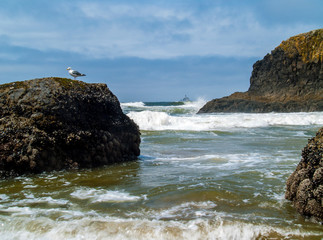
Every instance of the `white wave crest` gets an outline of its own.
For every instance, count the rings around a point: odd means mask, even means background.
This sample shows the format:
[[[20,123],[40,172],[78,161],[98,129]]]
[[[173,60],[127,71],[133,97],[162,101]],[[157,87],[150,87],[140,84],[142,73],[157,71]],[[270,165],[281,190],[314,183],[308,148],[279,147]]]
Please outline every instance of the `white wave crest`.
[[[188,108],[192,108],[196,109],[196,113],[199,109],[201,109],[206,103],[208,101],[203,98],[199,98],[195,101],[190,102],[186,102],[184,103],[184,107]]]
[[[150,221],[146,219],[123,219],[108,217],[99,217],[83,216],[85,217],[64,221],[54,221],[48,218],[37,219],[23,218],[23,217],[2,223],[1,236],[3,240],[12,239],[27,239],[31,240],[35,239],[68,239],[72,240],[85,239],[156,239],[188,239],[192,240],[203,239],[226,239],[239,240],[262,239],[291,239],[316,238],[320,236],[320,233],[316,232],[305,231],[297,228],[290,229],[282,227],[275,227],[258,224],[246,223],[235,221],[225,221],[218,217],[211,221],[204,219],[199,219],[188,221],[164,221],[158,220]]]
[[[172,125],[171,121],[170,123],[171,116],[164,112],[143,111],[141,112],[131,112],[127,114],[128,116],[136,122],[141,130],[162,130],[166,127]]]
[[[5,201],[6,201],[10,198],[5,194],[0,194],[0,202]]]
[[[142,102],[129,102],[127,103],[121,103],[121,107],[132,107],[136,108],[134,107],[140,107],[138,108],[143,107],[146,105]]]
[[[19,205],[26,204],[44,203],[45,203],[49,205],[65,205],[69,203],[69,201],[68,200],[60,199],[54,199],[51,197],[42,197],[38,198],[32,197],[26,197],[28,198],[18,201],[17,203],[21,204]]]
[[[204,106],[207,101],[203,98],[199,98],[195,101],[189,102],[180,103],[182,102],[159,102],[161,103],[155,102],[146,103],[142,102],[135,102],[121,103],[121,105],[122,109],[126,112],[133,111],[141,111],[145,110],[148,111],[161,112],[165,112],[170,114],[189,113],[197,113],[199,109],[203,106]]]
[[[141,197],[135,196],[133,196],[128,193],[117,191],[112,191],[100,189],[99,190],[95,189],[81,188],[71,193],[71,197],[83,200],[89,200],[93,203],[104,202],[128,202],[137,201],[141,199]]]
[[[193,114],[186,114],[173,116],[164,112],[159,112],[149,111],[136,112],[131,112],[127,114],[129,117],[135,121],[141,130],[151,130],[155,131],[170,130],[204,131],[219,130],[237,128],[249,128],[273,126],[286,125],[294,126],[299,125],[323,125],[323,112],[301,113],[275,113],[253,114],[243,113],[221,114],[203,114],[199,115]]]

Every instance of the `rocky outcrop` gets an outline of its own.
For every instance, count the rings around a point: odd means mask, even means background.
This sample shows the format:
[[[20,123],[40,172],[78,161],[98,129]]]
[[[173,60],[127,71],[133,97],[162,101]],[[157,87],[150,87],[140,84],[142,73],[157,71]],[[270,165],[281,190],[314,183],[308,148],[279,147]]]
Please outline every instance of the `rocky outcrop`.
[[[253,66],[253,71],[250,80],[250,86],[248,91],[243,93],[239,92],[233,94],[227,97],[210,101],[200,109],[199,113],[220,112],[274,112],[323,111],[323,29],[319,29],[313,31],[295,36],[283,42],[275,49],[271,53],[266,55],[261,61],[257,61]]]
[[[302,158],[296,169],[287,180],[285,198],[292,201],[296,209],[303,215],[308,217],[312,217],[323,224],[323,127],[317,133],[315,137],[309,140],[307,146],[303,149],[302,154]]]
[[[139,154],[140,134],[137,125],[123,113],[117,98],[104,84],[91,84],[63,78],[43,78],[0,85],[0,177],[16,176],[27,173],[38,173],[46,171],[74,168],[87,168],[136,159]]]

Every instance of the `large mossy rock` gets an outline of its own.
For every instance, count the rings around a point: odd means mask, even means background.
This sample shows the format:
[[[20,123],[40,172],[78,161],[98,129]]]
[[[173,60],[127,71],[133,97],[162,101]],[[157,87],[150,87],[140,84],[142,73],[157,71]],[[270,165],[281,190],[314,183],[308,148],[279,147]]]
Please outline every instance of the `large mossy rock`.
[[[237,92],[227,97],[212,100],[200,109],[199,113],[224,112],[253,112],[257,113],[274,111],[277,112],[323,111],[323,29],[319,29],[310,32],[301,34],[284,41],[269,54],[268,54],[261,60],[256,62],[253,67],[253,71],[250,80],[250,86],[248,92]]]
[[[302,158],[296,169],[287,180],[285,198],[292,201],[295,207],[298,211],[301,214],[308,217],[312,217],[318,221],[323,223],[323,127],[317,132],[316,136],[309,140],[307,146],[303,149],[302,154]]]
[[[38,173],[46,171],[74,168],[86,168],[132,160],[136,159],[140,152],[139,148],[140,142],[140,133],[137,125],[123,113],[117,98],[104,84],[91,84],[63,78],[43,78],[0,85],[0,177],[15,176],[27,173]]]

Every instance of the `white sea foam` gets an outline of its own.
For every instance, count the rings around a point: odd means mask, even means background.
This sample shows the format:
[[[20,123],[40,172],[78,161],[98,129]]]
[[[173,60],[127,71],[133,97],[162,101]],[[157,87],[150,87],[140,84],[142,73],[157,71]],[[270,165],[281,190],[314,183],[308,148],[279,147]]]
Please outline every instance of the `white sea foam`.
[[[71,197],[83,200],[89,200],[93,203],[104,202],[128,202],[137,201],[145,197],[133,196],[129,194],[129,193],[117,191],[113,191],[101,189],[100,189],[81,188],[71,193]]]
[[[33,188],[37,188],[39,186],[35,185],[25,185],[24,188],[28,189]]]
[[[9,198],[6,194],[0,194],[0,202],[7,201]]]
[[[142,102],[135,102],[121,103],[121,107],[125,112],[134,111],[138,112],[139,111],[144,111],[161,112],[165,112],[169,114],[179,114],[188,113],[193,114],[197,113],[200,108],[206,103],[206,100],[199,98],[198,100],[191,102],[180,103],[176,102],[172,103],[165,102],[160,105],[157,103],[146,104]]]
[[[214,202],[210,201],[205,201],[207,202],[187,202],[164,210],[160,212],[152,212],[148,214],[155,217],[153,218],[160,219],[174,219],[177,217],[183,217],[188,218],[186,217],[194,218],[202,216],[214,216],[215,218],[215,211],[212,209],[217,206]]]
[[[34,209],[33,209],[29,207],[24,207],[12,206],[14,207],[9,207],[1,209],[0,210],[3,211],[7,212],[12,213],[12,216],[27,215],[33,215],[31,214],[35,213]]]
[[[185,102],[183,107],[189,108],[193,108],[196,109],[196,113],[199,109],[201,109],[206,103],[208,101],[203,98],[199,98],[195,101],[189,102]]]
[[[66,205],[71,203],[67,200],[63,199],[54,199],[51,197],[41,197],[37,198],[29,198],[21,199],[9,202],[7,201],[3,201],[7,203],[0,205],[0,211],[14,213],[14,215],[31,215],[38,211],[38,209],[36,212],[35,208],[31,207],[33,205],[45,204],[45,205],[54,207]]]
[[[31,240],[38,239],[68,239],[72,240],[87,239],[147,239],[218,239],[247,240],[268,238],[272,239],[283,238],[299,239],[303,237],[316,236],[320,236],[320,233],[312,232],[304,232],[296,227],[293,229],[278,227],[267,226],[260,224],[245,223],[237,221],[225,221],[218,217],[211,221],[203,219],[199,219],[187,221],[168,221],[156,220],[152,221],[145,219],[125,219],[106,217],[87,217],[66,221],[54,221],[49,218],[33,219],[21,217],[1,224],[1,239],[5,240],[13,239],[22,240],[27,239]]]
[[[54,199],[51,197],[42,197],[38,198],[32,197],[34,198],[27,198],[18,202],[20,204],[44,203],[52,205],[65,205],[69,203],[69,201],[64,199]]]
[[[127,115],[136,122],[141,130],[149,130],[153,131],[172,130],[201,131],[207,131],[228,129],[241,128],[248,128],[263,127],[285,125],[289,126],[306,125],[323,125],[323,112],[303,113],[275,113],[253,114],[243,113],[221,114],[203,114],[199,115],[193,114],[186,114],[179,116],[173,116],[167,113],[146,110],[139,112],[129,112]]]
[[[200,163],[200,160],[213,160],[211,159],[221,160],[219,161],[223,160],[223,155],[218,155],[214,154],[210,155],[208,154],[206,155],[202,155],[186,157],[170,157],[158,158],[158,160],[167,161],[175,161],[188,162],[190,164],[191,161],[195,161],[199,160]]]
[[[140,108],[145,106],[146,105],[142,102],[130,102],[126,103],[121,103],[121,107],[123,108],[125,107],[129,107],[136,108],[134,107]]]

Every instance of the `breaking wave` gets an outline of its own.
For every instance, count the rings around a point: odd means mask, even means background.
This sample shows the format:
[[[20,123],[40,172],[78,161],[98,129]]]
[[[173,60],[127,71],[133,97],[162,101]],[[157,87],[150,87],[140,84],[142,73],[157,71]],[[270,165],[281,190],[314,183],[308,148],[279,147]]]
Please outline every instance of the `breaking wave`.
[[[323,112],[301,113],[267,113],[257,114],[251,113],[205,114],[198,115],[196,114],[187,114],[178,116],[176,115],[172,115],[166,112],[160,112],[145,110],[146,111],[134,112],[129,112],[127,115],[136,122],[141,130],[159,131],[166,130],[175,130],[198,131],[207,131],[228,129],[237,128],[248,128],[263,127],[285,125],[289,126],[304,125],[323,125]]]
[[[215,203],[209,202],[189,202],[163,210],[150,212],[149,214],[155,216],[153,220],[143,217],[136,217],[122,218],[102,215],[94,211],[88,212],[83,212],[68,210],[61,211],[53,210],[51,214],[63,215],[58,219],[54,220],[45,211],[39,212],[29,210],[9,221],[2,222],[1,239],[15,239],[19,240],[26,239],[68,239],[72,240],[81,239],[185,239],[228,239],[239,240],[262,239],[298,239],[315,236],[319,237],[321,233],[315,232],[306,232],[296,228],[292,229],[284,227],[275,226],[268,226],[260,223],[254,224],[238,220],[224,220],[225,216],[213,210]],[[193,214],[197,218],[190,220],[167,220],[168,218],[173,219],[183,212]],[[37,218],[32,216],[42,215]],[[211,215],[210,219],[206,215]],[[202,220],[201,216],[205,216]]]

